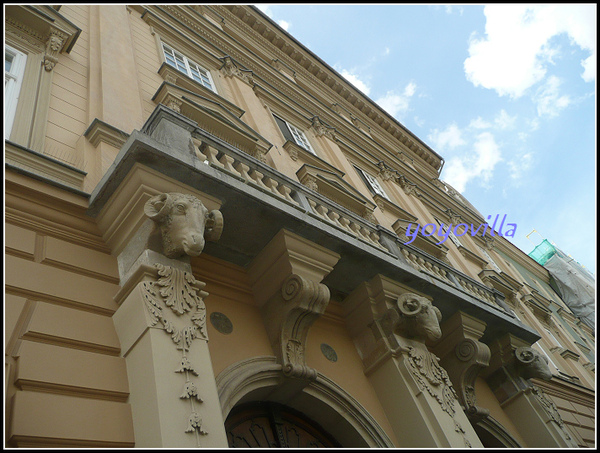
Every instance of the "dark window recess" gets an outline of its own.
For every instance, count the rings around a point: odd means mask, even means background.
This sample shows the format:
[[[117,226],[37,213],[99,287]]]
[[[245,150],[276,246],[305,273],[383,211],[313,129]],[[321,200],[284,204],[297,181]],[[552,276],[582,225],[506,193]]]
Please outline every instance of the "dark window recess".
[[[296,142],[288,127],[286,122],[280,118],[274,115],[273,115],[278,125],[286,140],[291,142],[296,143]]]

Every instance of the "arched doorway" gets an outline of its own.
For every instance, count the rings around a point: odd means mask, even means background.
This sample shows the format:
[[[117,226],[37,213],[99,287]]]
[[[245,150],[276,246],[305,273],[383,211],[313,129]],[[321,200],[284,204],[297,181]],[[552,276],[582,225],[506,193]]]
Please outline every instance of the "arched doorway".
[[[319,425],[300,412],[284,405],[272,402],[253,402],[243,404],[234,408],[229,415],[225,423],[225,427],[230,448],[313,448],[340,447],[339,443]]]
[[[393,443],[376,421],[354,398],[331,380],[319,373],[315,381],[305,382],[284,376],[280,365],[273,356],[263,356],[246,359],[231,365],[221,372],[217,378],[217,386],[224,419],[227,420],[226,427],[228,431],[233,424],[233,415],[245,405],[269,402],[284,406],[289,420],[322,442],[323,440],[317,433],[324,435],[324,439],[342,447],[355,448],[377,448],[394,447]],[[240,426],[239,430],[250,430],[252,421],[245,426]],[[245,419],[241,414],[238,426]],[[299,418],[291,418],[299,414]],[[265,441],[270,446],[271,441]]]

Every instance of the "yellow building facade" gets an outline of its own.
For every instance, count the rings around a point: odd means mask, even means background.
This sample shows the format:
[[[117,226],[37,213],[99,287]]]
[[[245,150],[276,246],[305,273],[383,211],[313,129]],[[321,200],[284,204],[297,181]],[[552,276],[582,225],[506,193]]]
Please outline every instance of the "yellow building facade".
[[[498,234],[450,235],[443,245],[421,233],[410,242],[406,229],[411,225],[481,225],[486,221],[468,201],[439,178],[444,159],[253,6],[230,5],[88,5],[5,6],[5,447],[369,447],[392,448],[427,447],[595,447],[595,330],[575,316],[551,288],[546,270]]]

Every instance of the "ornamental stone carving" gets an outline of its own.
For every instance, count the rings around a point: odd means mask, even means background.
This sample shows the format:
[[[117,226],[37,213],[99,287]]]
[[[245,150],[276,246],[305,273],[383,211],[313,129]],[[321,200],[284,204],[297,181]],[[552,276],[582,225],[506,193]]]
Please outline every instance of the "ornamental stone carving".
[[[312,123],[311,125],[315,132],[318,137],[325,136],[331,139],[331,140],[335,140],[335,129],[332,127],[326,125],[322,122],[318,116],[314,116],[312,119]]]
[[[545,380],[551,380],[552,376],[548,363],[548,359],[534,348],[530,347],[520,347],[515,350],[515,356],[517,360],[516,364],[519,375],[525,379],[537,378]]]
[[[223,59],[223,65],[221,69],[225,77],[231,77],[235,76],[239,78],[246,83],[253,86],[254,84],[253,74],[251,70],[244,70],[239,68],[234,61],[230,56],[225,56]]]
[[[191,377],[199,375],[187,356],[194,339],[208,340],[206,325],[206,308],[203,299],[209,294],[202,289],[206,284],[196,280],[191,273],[168,266],[156,264],[158,278],[153,281],[146,281],[142,283],[142,294],[151,327],[163,329],[171,338],[177,349],[181,351],[182,356],[179,367],[173,373],[183,374],[185,378],[180,399],[189,401],[191,415],[185,432],[206,435],[207,433],[202,427],[202,420],[196,410],[195,404],[203,403],[199,390]]]
[[[52,29],[46,43],[46,54],[44,55],[44,59],[43,64],[46,71],[51,71],[54,67],[58,60],[58,54],[62,48],[65,41],[66,36],[62,33],[57,30]]]
[[[205,244],[205,240],[215,241],[220,238],[223,227],[223,217],[219,210],[208,211],[201,201],[189,194],[171,193],[163,193],[153,197],[146,202],[144,212],[156,225],[155,231],[152,236],[150,241],[161,253],[170,258],[177,258],[184,255],[197,256],[201,254]]]
[[[391,322],[393,332],[400,337],[398,343],[398,351],[402,353],[405,362],[412,376],[420,390],[428,393],[440,406],[442,410],[454,419],[455,429],[462,437],[466,447],[472,447],[463,428],[455,417],[456,413],[455,403],[457,402],[457,395],[447,372],[439,363],[439,358],[428,350],[425,345],[426,341],[434,342],[440,339],[442,335],[440,324],[442,317],[440,310],[427,298],[411,293],[403,293],[397,300],[396,307],[388,310],[384,316],[386,324]]]
[[[405,293],[397,299],[398,317],[394,327],[394,332],[402,337],[415,340],[424,343],[428,340],[435,341],[439,339],[442,334],[440,324],[442,317],[441,313],[437,307],[433,306],[432,302],[424,297],[410,293]]]
[[[154,327],[158,326],[170,334],[173,341],[178,349],[185,351],[189,350],[192,341],[197,338],[208,340],[206,328],[206,310],[203,298],[209,294],[202,290],[205,284],[196,280],[190,273],[156,263],[158,278],[153,282],[142,282],[144,300],[150,319],[150,325]],[[181,320],[188,318],[188,322],[184,324]],[[170,312],[164,309],[169,308]]]
[[[398,172],[389,167],[384,161],[378,161],[377,165],[379,169],[379,176],[385,181],[387,181],[395,178],[398,176]]]
[[[281,327],[279,343],[279,351],[284,375],[292,377],[314,380],[317,376],[317,372],[306,365],[304,347],[309,329],[317,318],[324,313],[329,301],[330,295],[329,289],[325,285],[311,281],[296,274],[292,274],[284,280],[281,290],[281,296],[284,303],[287,307],[281,315]]]

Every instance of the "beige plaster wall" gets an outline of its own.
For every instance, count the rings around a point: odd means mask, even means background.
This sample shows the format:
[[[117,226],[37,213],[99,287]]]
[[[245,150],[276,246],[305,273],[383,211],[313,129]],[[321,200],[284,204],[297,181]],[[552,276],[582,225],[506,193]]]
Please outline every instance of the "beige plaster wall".
[[[46,132],[46,139],[44,151],[48,155],[82,169],[84,165],[83,158],[76,150],[76,142],[88,127],[87,109],[88,103],[89,31],[89,6],[68,4],[61,7],[60,14],[76,25],[82,30],[71,52],[67,54],[60,54],[58,63],[54,66]]]
[[[519,433],[517,428],[501,407],[499,402],[486,382],[483,378],[478,377],[475,382],[475,391],[477,398],[477,405],[490,411],[490,416],[499,422],[519,443],[522,447],[528,447],[528,446]]]
[[[130,407],[126,402],[129,392],[124,359],[119,357],[120,347],[111,317],[117,306],[112,298],[118,289],[116,259],[106,254],[22,224],[6,223],[5,341],[6,397],[6,438],[9,446],[58,447],[75,447],[134,446]]]
[[[336,383],[357,400],[373,417],[383,429],[395,445],[401,445],[396,437],[375,391],[363,371],[363,364],[342,320],[327,314],[319,318],[312,327],[308,334],[306,355],[307,365],[317,370]],[[321,350],[321,344],[326,344],[334,349],[338,359],[334,362],[326,358]]]
[[[203,254],[192,262],[195,277],[207,283],[205,289],[210,295],[205,299],[209,340],[209,348],[215,377],[228,366],[249,358],[261,356],[274,356],[259,309],[255,304],[244,269]],[[339,314],[340,310],[336,303],[332,302],[332,308],[314,323],[308,334],[306,355],[308,366],[312,367],[332,380],[356,399],[376,420],[396,445],[398,445],[383,409],[371,385],[364,374],[362,362]],[[210,321],[210,315],[214,312],[224,313],[233,323],[233,330],[229,335],[218,332]],[[321,343],[326,343],[334,348],[338,356],[338,361],[334,363],[324,358],[320,348]]]
[[[241,268],[203,254],[192,261],[194,274],[196,278],[206,283],[205,290],[210,294],[205,300],[207,311],[207,322],[210,354],[215,377],[228,366],[249,357],[274,355],[267,336],[259,309],[255,305],[245,271]],[[229,335],[218,332],[210,321],[210,315],[213,311],[225,314],[233,324],[233,330]]]
[[[163,81],[162,77],[157,72],[161,63],[160,50],[158,46],[157,39],[151,32],[149,25],[142,20],[139,13],[132,11],[129,16],[135,61],[138,77],[144,117],[147,118],[157,105],[151,100],[160,85]]]

